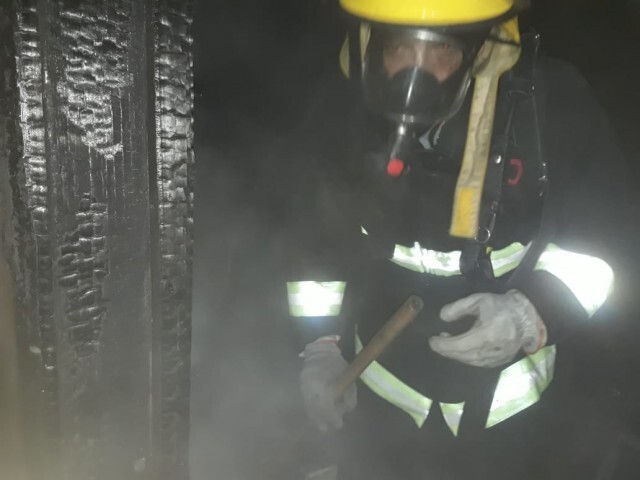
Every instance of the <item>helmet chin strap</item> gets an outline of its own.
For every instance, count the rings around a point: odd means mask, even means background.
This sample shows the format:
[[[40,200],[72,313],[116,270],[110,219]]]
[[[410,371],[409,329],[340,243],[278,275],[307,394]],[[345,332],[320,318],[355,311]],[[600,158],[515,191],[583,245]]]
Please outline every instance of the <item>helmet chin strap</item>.
[[[452,217],[449,233],[453,236],[470,239],[474,239],[478,236],[480,211],[484,184],[491,144],[499,77],[515,65],[520,55],[519,37],[517,20],[515,18],[494,28],[493,36],[505,41],[499,42],[488,39],[478,54],[472,73],[475,78],[475,83],[469,119],[469,125],[462,164],[456,187]]]

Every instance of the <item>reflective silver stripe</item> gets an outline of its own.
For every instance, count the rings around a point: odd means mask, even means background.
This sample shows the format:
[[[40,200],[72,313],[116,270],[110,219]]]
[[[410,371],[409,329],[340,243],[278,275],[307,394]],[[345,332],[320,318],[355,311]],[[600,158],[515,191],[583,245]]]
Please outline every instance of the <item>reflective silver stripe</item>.
[[[421,273],[426,273],[439,276],[447,276],[462,275],[459,267],[461,251],[441,252],[422,248],[417,242],[411,247],[396,244],[391,261],[405,268]],[[491,253],[491,260],[496,278],[515,269],[525,256],[528,247],[516,242],[500,250]]]
[[[459,251],[447,252],[441,252],[433,250],[422,249],[422,261],[426,273],[442,276],[460,275],[460,271],[459,267],[461,252]]]
[[[614,275],[610,266],[602,260],[591,256],[570,252],[550,244],[542,254],[536,266],[536,270],[545,270],[557,277],[567,285],[590,316],[594,314],[607,299],[613,288]],[[441,252],[422,248],[417,242],[411,247],[396,244],[391,261],[405,268],[421,273],[426,273],[438,276],[448,276],[461,275],[459,264],[461,251]],[[529,247],[516,242],[503,249],[491,252],[491,260],[495,276],[499,277],[514,270],[521,262]]]
[[[528,356],[502,371],[495,392],[485,428],[489,428],[511,417],[539,401],[542,394],[552,381],[553,377],[556,354],[556,346],[548,346],[536,353]]]
[[[419,244],[417,244],[413,247],[408,247],[400,245],[396,245],[394,251],[391,261],[405,268],[421,273],[426,273],[422,261],[422,253]]]
[[[530,245],[525,246],[518,242],[516,242],[500,250],[494,251],[491,254],[491,261],[495,276],[499,277],[515,269],[523,259]]]
[[[374,361],[361,375],[361,379],[372,391],[385,400],[404,411],[413,418],[419,428],[423,425],[428,415],[432,404],[432,400],[413,389],[392,374],[378,362]],[[356,333],[356,354],[362,349],[362,342]]]
[[[405,268],[421,273],[427,273],[440,276],[447,276],[460,275],[459,264],[461,251],[445,252],[440,252],[421,248],[420,244],[416,242],[413,247],[409,247],[400,245],[395,246],[394,253],[391,261]]]
[[[440,403],[441,410],[444,418],[447,424],[454,435],[457,436],[464,408],[465,402],[454,404]]]
[[[548,346],[508,367],[502,371],[495,391],[486,425],[489,428],[513,416],[537,402],[553,379],[556,351],[556,346]],[[410,415],[419,427],[424,424],[433,401],[410,387],[377,362],[373,362],[362,375],[361,379],[373,392]],[[441,409],[446,422],[453,434],[457,435],[464,409],[464,402],[456,404],[440,403]],[[356,354],[362,349],[362,342],[356,334]]]
[[[569,288],[586,311],[589,316],[593,315],[604,303],[613,290],[614,274],[610,266],[604,261],[595,257],[564,250],[551,243],[542,254],[536,266],[536,270],[545,270],[557,277]]]
[[[335,316],[339,315],[346,286],[346,282],[342,281],[324,282],[303,281],[299,282],[287,282],[287,286],[290,315],[296,317],[325,316]]]

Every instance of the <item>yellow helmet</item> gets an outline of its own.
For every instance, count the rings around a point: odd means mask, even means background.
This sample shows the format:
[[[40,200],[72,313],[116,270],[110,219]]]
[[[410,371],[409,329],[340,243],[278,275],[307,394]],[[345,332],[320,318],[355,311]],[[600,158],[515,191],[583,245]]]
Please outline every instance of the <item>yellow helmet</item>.
[[[529,5],[527,0],[339,0],[343,9],[354,16],[369,22],[398,25],[409,25],[419,27],[465,26],[488,23],[493,24],[501,22],[515,16]]]
[[[375,113],[380,113],[395,121],[399,120],[427,124],[431,124],[446,120],[460,108],[469,86],[475,59],[485,41],[492,36],[495,41],[497,28],[508,32],[510,41],[519,43],[517,15],[529,6],[529,0],[340,0],[341,6],[353,19],[340,55],[340,65],[345,75],[362,84],[362,89],[367,107]],[[424,48],[429,45],[442,45],[450,47],[460,53],[462,60],[453,74],[427,81],[423,70],[430,70],[414,65],[414,71],[404,67],[400,74],[390,71],[386,60],[393,57],[387,54],[397,44],[406,44],[406,37],[421,42]],[[415,84],[422,77],[422,85]],[[426,93],[433,97],[428,100]]]

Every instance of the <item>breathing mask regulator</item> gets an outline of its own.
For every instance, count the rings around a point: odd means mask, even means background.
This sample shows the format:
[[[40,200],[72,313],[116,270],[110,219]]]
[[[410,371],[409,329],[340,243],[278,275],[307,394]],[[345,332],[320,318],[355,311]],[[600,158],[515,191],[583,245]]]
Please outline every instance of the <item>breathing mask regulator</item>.
[[[359,85],[364,104],[372,114],[386,119],[392,126],[386,154],[386,174],[391,177],[404,177],[412,174],[412,154],[420,137],[450,119],[459,111],[472,84],[474,88],[464,154],[456,188],[450,234],[457,237],[473,239],[478,236],[483,187],[490,149],[498,80],[501,74],[516,63],[520,50],[516,15],[529,4],[525,1],[513,0],[403,0],[341,0],[342,7],[356,19],[341,54],[341,65],[344,73]]]

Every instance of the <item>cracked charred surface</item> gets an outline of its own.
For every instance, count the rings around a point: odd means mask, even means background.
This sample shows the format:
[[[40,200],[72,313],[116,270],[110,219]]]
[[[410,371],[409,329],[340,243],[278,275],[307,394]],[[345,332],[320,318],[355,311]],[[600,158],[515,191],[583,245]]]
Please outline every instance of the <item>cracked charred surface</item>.
[[[31,468],[34,478],[62,478],[125,479],[151,475],[155,478],[186,479],[191,302],[193,179],[191,3],[159,0],[69,1],[19,0],[0,12],[10,29],[11,49],[2,50],[3,57],[15,58],[15,73],[2,91],[4,104],[16,105],[15,140],[9,144],[9,182],[4,193],[12,198],[12,237],[4,250],[19,292],[16,326],[30,439]],[[11,109],[3,109],[0,116],[10,115]]]
[[[184,415],[189,411],[190,364],[191,313],[193,221],[193,188],[194,166],[192,121],[193,117],[193,92],[191,15],[180,0],[164,0],[156,8],[157,45],[155,63],[156,100],[155,105],[157,143],[156,141],[158,209],[160,233],[159,254],[160,300],[161,304],[163,360],[161,370],[162,403],[160,407],[160,415],[163,428],[173,433],[162,437],[161,450],[167,464],[175,466],[187,458],[188,432],[188,417]]]

